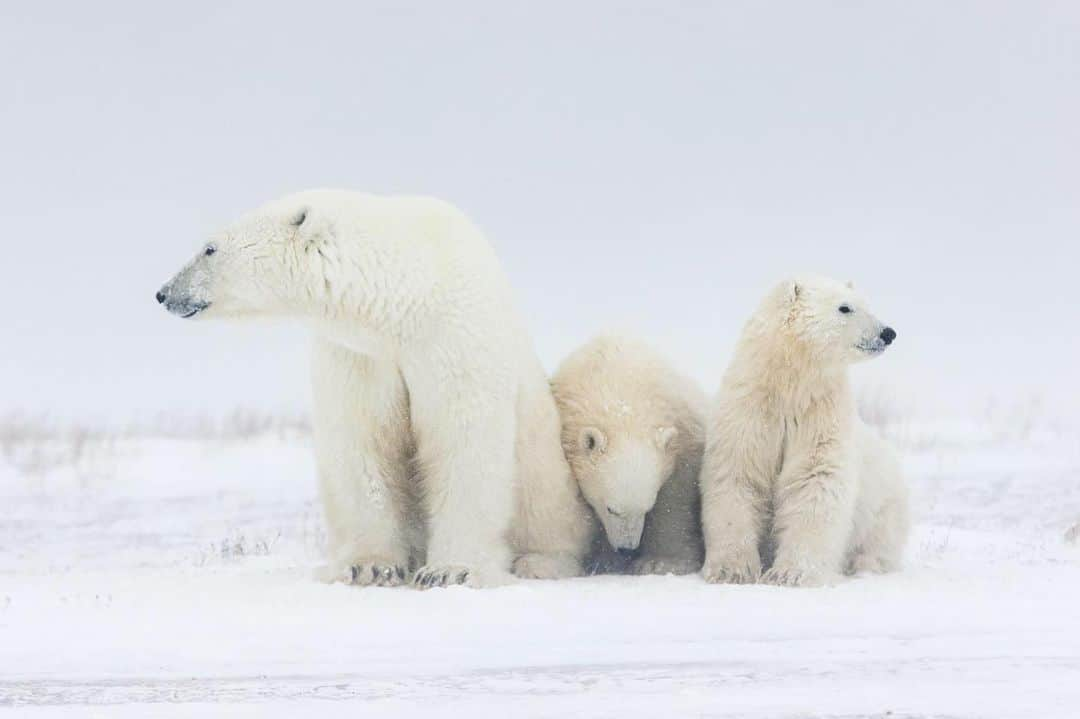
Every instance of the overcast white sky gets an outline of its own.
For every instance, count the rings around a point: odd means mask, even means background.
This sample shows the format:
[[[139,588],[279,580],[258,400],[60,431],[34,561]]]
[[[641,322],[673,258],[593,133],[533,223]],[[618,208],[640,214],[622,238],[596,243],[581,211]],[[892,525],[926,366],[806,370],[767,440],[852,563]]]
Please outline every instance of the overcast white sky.
[[[809,270],[854,280],[900,336],[893,350],[860,370],[860,376],[912,397],[1019,395],[1047,389],[1055,401],[1072,402],[1080,387],[1077,286],[1080,228],[1080,3],[1012,2],[772,3],[443,2],[276,3],[6,3],[0,14],[0,172],[6,217],[0,277],[5,342],[0,353],[0,411],[19,408],[61,416],[124,418],[166,409],[303,408],[307,400],[306,332],[297,327],[183,323],[157,308],[152,295],[217,225],[274,196],[314,186],[434,194],[456,202],[486,229],[520,295],[542,358],[549,367],[600,328],[620,326],[655,340],[712,391],[740,326],[763,292],[787,273]]]

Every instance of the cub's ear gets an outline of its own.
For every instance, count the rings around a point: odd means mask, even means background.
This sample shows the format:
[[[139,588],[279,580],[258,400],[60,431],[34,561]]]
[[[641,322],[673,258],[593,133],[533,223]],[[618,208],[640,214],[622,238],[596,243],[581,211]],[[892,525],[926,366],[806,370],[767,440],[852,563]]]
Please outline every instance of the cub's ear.
[[[657,444],[659,448],[665,450],[669,448],[674,440],[678,435],[678,429],[674,427],[666,426],[657,428]]]
[[[798,281],[791,281],[790,294],[792,300],[797,300],[801,293],[802,289]]]
[[[852,289],[853,290],[855,289],[855,285],[853,281],[852,280],[848,280],[845,284],[848,289]]]
[[[579,431],[578,443],[581,450],[587,453],[602,452],[606,449],[607,442],[606,437],[602,431],[594,427],[584,427]]]

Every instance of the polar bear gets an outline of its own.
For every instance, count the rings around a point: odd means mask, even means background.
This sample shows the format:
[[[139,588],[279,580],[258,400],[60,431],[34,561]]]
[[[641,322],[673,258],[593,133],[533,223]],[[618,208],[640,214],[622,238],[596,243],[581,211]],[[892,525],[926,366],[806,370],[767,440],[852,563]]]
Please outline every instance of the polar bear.
[[[159,291],[156,299],[172,313],[184,317],[288,316],[305,320],[314,330],[314,420],[316,459],[328,531],[329,560],[322,577],[359,584],[393,585],[405,582],[414,567],[413,585],[423,588],[453,584],[481,586],[506,582],[511,569],[528,578],[579,575],[591,522],[561,449],[558,414],[547,380],[514,304],[511,289],[495,255],[479,230],[459,211],[443,201],[416,197],[388,197],[320,189],[287,196],[253,211],[212,237],[196,257]]]
[[[849,364],[882,354],[897,334],[874,317],[851,285],[811,276],[782,283],[769,294],[746,325],[708,418],[708,438],[701,479],[706,557],[702,575],[710,582],[746,583],[759,580],[777,585],[815,585],[828,583],[841,572],[890,571],[899,566],[908,533],[908,497],[896,453],[857,417],[846,369]]]
[[[562,421],[562,444],[580,488],[604,530],[597,530],[590,564],[604,571],[624,569],[626,564],[612,550],[625,557],[637,554],[628,569],[637,574],[684,574],[699,571],[703,558],[698,480],[704,448],[705,398],[698,385],[676,371],[648,345],[625,336],[605,335],[593,339],[567,357],[552,377],[552,387]]]

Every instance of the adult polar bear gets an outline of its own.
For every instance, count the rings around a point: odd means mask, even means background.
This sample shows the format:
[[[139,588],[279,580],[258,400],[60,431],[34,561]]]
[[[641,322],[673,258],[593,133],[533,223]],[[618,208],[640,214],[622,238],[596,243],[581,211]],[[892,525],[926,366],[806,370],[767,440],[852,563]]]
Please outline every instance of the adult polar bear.
[[[321,190],[289,195],[251,212],[216,235],[157,295],[158,302],[180,317],[293,316],[310,322],[316,333],[313,365],[315,446],[329,537],[329,563],[324,576],[364,584],[394,585],[403,582],[411,566],[423,562],[412,580],[420,588],[459,583],[481,586],[503,582],[511,566],[520,577],[553,578],[579,574],[589,535],[589,518],[561,449],[559,419],[546,377],[513,303],[511,288],[492,249],[477,228],[453,206],[430,198],[394,197]]]
[[[703,575],[709,582],[756,582],[765,566],[764,582],[785,585],[824,584],[839,572],[888,571],[898,567],[908,532],[908,499],[898,460],[891,447],[858,419],[847,374],[848,364],[881,354],[897,334],[874,317],[851,286],[823,278],[808,277],[782,283],[767,296],[744,329],[709,417],[707,446],[701,478],[703,523],[706,553]]]

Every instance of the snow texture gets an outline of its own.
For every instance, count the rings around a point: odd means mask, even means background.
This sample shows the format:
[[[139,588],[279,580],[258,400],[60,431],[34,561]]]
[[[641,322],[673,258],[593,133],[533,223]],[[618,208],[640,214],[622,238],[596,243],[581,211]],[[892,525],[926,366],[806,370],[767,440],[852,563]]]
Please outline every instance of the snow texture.
[[[350,716],[400,717],[427,714],[486,716],[953,717],[1076,717],[1080,708],[1080,549],[1065,536],[1080,518],[1080,443],[1075,432],[1025,429],[1012,435],[976,425],[941,422],[894,427],[890,433],[903,447],[914,492],[915,531],[904,570],[894,575],[857,577],[834,587],[815,589],[707,585],[698,577],[593,577],[553,582],[530,581],[493,589],[379,589],[319,584],[310,578],[324,540],[308,439],[302,435],[202,440],[129,438],[12,440],[0,444],[0,713],[33,716]]]

